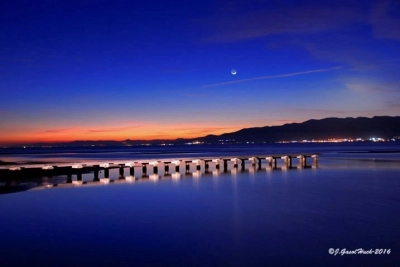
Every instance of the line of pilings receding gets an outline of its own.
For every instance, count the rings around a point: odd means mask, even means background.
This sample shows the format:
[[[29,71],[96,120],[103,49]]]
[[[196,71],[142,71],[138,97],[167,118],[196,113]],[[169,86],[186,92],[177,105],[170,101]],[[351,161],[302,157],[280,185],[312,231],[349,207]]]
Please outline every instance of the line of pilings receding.
[[[58,165],[47,165],[35,167],[33,166],[21,166],[6,168],[4,165],[0,171],[0,178],[18,178],[41,177],[45,176],[49,177],[67,175],[67,182],[72,182],[72,175],[76,176],[77,181],[81,181],[83,173],[94,173],[94,181],[99,181],[100,179],[109,178],[110,169],[119,169],[119,178],[123,178],[128,167],[129,169],[129,175],[134,176],[139,169],[143,177],[149,177],[149,174],[158,174],[162,169],[165,176],[180,172],[190,173],[191,167],[195,167],[196,171],[200,171],[209,172],[211,165],[215,166],[215,169],[224,172],[228,172],[229,166],[242,171],[246,170],[246,164],[250,163],[253,168],[258,169],[262,169],[262,165],[267,164],[266,168],[274,170],[285,169],[310,168],[318,168],[318,154],[302,154],[300,155],[267,156],[233,157],[193,159],[169,160],[116,163],[106,163],[86,164],[82,163],[78,164],[57,166]],[[294,160],[298,163],[296,165],[292,164]],[[103,177],[100,177],[100,172],[103,172]]]

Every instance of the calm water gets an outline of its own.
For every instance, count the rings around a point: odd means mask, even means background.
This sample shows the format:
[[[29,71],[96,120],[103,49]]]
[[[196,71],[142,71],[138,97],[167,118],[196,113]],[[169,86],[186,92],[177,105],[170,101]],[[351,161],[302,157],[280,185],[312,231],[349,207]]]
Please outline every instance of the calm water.
[[[330,144],[303,143],[295,144],[242,145],[217,145],[155,146],[121,147],[109,147],[105,148],[99,147],[63,148],[0,148],[0,161],[13,162],[79,162],[91,160],[122,160],[176,158],[180,159],[186,157],[209,157],[228,156],[276,154],[293,153],[322,153],[325,158],[350,158],[363,158],[395,159],[400,161],[400,142],[388,142],[386,143],[352,143]],[[393,152],[391,153],[381,153],[383,152]]]
[[[264,168],[258,172],[248,168],[245,172],[183,175],[178,179],[140,180],[130,183],[117,181],[104,185],[34,189],[19,193],[0,195],[0,246],[1,266],[134,266],[284,266],[317,264],[322,265],[399,266],[400,261],[400,162],[399,145],[371,145],[359,146],[283,146],[266,146],[217,148],[208,152],[202,148],[186,149],[190,156],[201,154],[255,154],[273,150],[275,154],[290,151],[312,151],[321,153],[319,169],[271,170]],[[333,256],[328,253],[329,248],[353,250],[359,248],[368,249],[391,249],[390,255],[355,255]],[[66,160],[86,159],[85,155],[74,152],[72,157],[46,151],[47,156],[35,154],[36,159],[62,158]],[[16,154],[0,156],[1,160],[16,158]],[[113,151],[118,153],[107,156],[120,158],[121,154],[132,152]],[[162,157],[169,153],[178,158],[181,154],[160,151]],[[118,172],[110,172],[110,178],[118,180]],[[151,158],[156,157],[154,151],[148,151]],[[96,157],[107,157],[102,153],[98,153]],[[29,158],[29,154],[17,156]]]

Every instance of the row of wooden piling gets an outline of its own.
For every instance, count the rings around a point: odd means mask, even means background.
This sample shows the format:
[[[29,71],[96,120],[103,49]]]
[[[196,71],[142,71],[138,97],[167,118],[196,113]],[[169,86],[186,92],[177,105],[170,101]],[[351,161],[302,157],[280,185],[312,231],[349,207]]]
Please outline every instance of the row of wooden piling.
[[[99,180],[99,171],[104,171],[104,177],[108,178],[110,169],[119,168],[119,172],[120,176],[124,176],[125,168],[129,168],[129,175],[134,176],[135,172],[135,168],[141,168],[142,176],[147,176],[149,168],[153,168],[153,173],[157,174],[160,168],[164,168],[164,171],[167,175],[173,173],[185,170],[186,174],[190,169],[190,164],[196,164],[196,170],[204,170],[207,174],[210,164],[215,164],[216,169],[228,172],[228,162],[233,162],[235,168],[245,170],[246,161],[250,161],[254,168],[261,169],[263,160],[267,160],[268,166],[272,169],[279,169],[278,160],[283,158],[284,167],[289,169],[298,168],[309,168],[318,166],[318,155],[313,154],[311,155],[304,155],[262,156],[242,157],[207,159],[188,159],[165,161],[135,162],[113,163],[101,163],[88,165],[83,163],[66,166],[58,166],[46,165],[39,167],[16,167],[0,170],[0,178],[7,178],[12,177],[16,178],[21,177],[27,178],[31,177],[67,175],[67,179],[72,179],[72,175],[76,175],[78,180],[82,180],[82,173],[94,173],[94,180]],[[294,158],[298,159],[298,166],[294,167],[293,162]],[[308,161],[306,159],[312,159],[312,162]]]

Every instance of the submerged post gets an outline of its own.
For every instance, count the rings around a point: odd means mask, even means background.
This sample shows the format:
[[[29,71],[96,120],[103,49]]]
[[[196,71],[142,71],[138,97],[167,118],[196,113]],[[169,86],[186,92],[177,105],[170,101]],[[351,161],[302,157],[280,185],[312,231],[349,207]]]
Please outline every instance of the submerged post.
[[[215,166],[216,170],[220,170],[221,161],[224,161],[221,159],[212,159],[212,163],[213,161],[216,165]]]
[[[289,154],[288,156],[284,156],[280,158],[284,159],[285,164],[287,168],[292,168],[292,158]]]
[[[74,169],[76,169],[77,176],[77,180],[80,181],[82,180],[82,170],[83,166],[80,164],[76,164],[71,167]]]
[[[223,166],[224,164],[223,169],[224,167],[223,171],[226,172],[227,172],[228,166],[226,165],[228,165],[227,161],[229,161],[227,159],[223,159],[223,163],[224,161]]]
[[[82,174],[81,169],[78,169],[77,172],[77,179],[78,181],[82,181]]]
[[[188,161],[185,162],[186,166],[185,164],[186,167],[185,168],[186,173],[188,174],[190,170],[190,166]]]
[[[233,167],[236,168],[237,168],[239,163],[238,164],[239,160],[238,158],[233,158],[229,161],[233,162]]]
[[[248,159],[251,161],[253,167],[256,167],[256,165],[258,169],[261,169],[261,159],[257,157],[252,157]]]
[[[266,157],[266,158],[268,161],[269,166],[274,169],[278,168],[277,167],[277,161],[276,157],[270,156],[271,157]]]
[[[313,159],[314,157],[314,165],[317,169],[318,165],[318,155],[316,154],[311,156]]]
[[[142,163],[142,176],[147,176],[147,165],[144,163]]]
[[[272,157],[272,167],[273,169],[277,169],[277,158],[276,157]]]
[[[109,166],[109,163],[104,163],[100,164],[100,167],[104,169],[104,178],[109,178],[109,168],[108,170]]]
[[[156,161],[152,162],[151,162],[148,164],[153,166],[153,174],[158,174],[158,162]]]
[[[239,159],[241,160],[241,170],[244,171],[245,171],[245,159],[241,158],[243,159]]]
[[[181,163],[181,161],[179,160],[175,160],[171,162],[171,163],[175,165],[175,172],[178,173],[180,172],[180,167],[179,167]]]
[[[93,181],[99,181],[99,165],[93,165],[94,171],[94,177]]]
[[[72,183],[72,167],[68,167],[67,172],[67,179],[66,183]]]
[[[301,167],[302,168],[306,168],[306,156],[302,155],[297,156],[298,160],[299,158],[299,163]]]
[[[272,157],[266,157],[267,162],[269,167],[272,167]]]
[[[303,168],[309,168],[312,166],[308,166],[307,163],[307,158],[311,156],[307,155],[302,155],[301,158],[302,162],[301,163]]]
[[[119,166],[119,172],[120,178],[124,177],[124,168],[125,164],[119,164],[120,168]]]
[[[129,167],[129,174],[130,176],[134,176],[134,163],[132,162],[128,162],[124,164],[124,167]]]
[[[305,168],[307,167],[307,156],[303,156],[303,164],[302,162],[303,168]]]
[[[164,165],[165,163],[164,172],[165,170],[165,175],[168,175],[169,173],[169,162],[165,162]]]
[[[196,164],[196,169],[197,171],[201,171],[203,169],[202,166],[206,164],[204,160],[198,159],[196,160],[194,160],[191,162]],[[204,168],[205,170],[205,167]]]
[[[210,160],[206,160],[204,161],[205,163],[205,173],[208,173],[209,171],[209,164]]]
[[[259,171],[262,167],[262,160],[261,162],[262,159],[258,157],[255,158],[258,160],[258,169]]]

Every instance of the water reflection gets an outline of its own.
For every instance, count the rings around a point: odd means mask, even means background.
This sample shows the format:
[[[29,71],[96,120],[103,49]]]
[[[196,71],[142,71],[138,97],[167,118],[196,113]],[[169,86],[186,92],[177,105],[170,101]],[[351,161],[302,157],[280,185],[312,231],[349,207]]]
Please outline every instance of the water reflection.
[[[110,180],[109,178],[101,178],[100,181],[100,183],[105,184],[109,184]]]
[[[174,172],[176,173],[171,174],[171,177],[173,181],[179,181],[180,177],[181,179],[181,174],[178,172]]]
[[[127,182],[129,182],[130,183],[135,181],[135,177],[131,175],[130,175],[125,178]]]
[[[240,173],[248,173],[252,184],[256,178],[256,173],[260,172],[266,174],[267,179],[272,179],[276,172],[279,172],[285,183],[289,172],[303,172],[307,171],[316,172],[320,169],[347,169],[362,168],[374,170],[392,168],[398,168],[398,162],[388,161],[363,159],[359,160],[355,159],[322,158],[319,167],[303,168],[301,159],[293,158],[291,167],[285,164],[285,159],[279,158],[277,161],[277,167],[273,168],[266,158],[259,161],[252,159],[244,160],[244,166],[237,160],[230,160],[224,161],[220,159],[206,162],[202,161],[193,161],[187,162],[183,160],[165,163],[159,161],[143,165],[122,166],[118,167],[76,172],[55,176],[48,175],[34,179],[5,179],[0,184],[0,194],[16,192],[22,192],[33,188],[42,189],[67,186],[107,185],[115,183],[131,183],[140,181],[145,182],[157,182],[161,180],[171,180],[176,183],[183,179],[193,179],[195,184],[198,185],[202,179],[212,178],[214,186],[217,189],[220,177],[231,177],[232,179]]]
[[[18,181],[10,181],[0,184],[1,189],[0,193],[15,192],[22,192],[33,188],[40,189],[69,186],[76,187],[91,185],[108,185],[116,183],[131,183],[141,181],[146,182],[157,182],[161,180],[170,180],[177,182],[183,179],[193,179],[194,184],[198,187],[201,179],[212,178],[214,187],[217,188],[220,177],[230,177],[235,180],[239,173],[250,173],[250,179],[254,184],[255,174],[258,172],[271,173],[276,170],[285,172],[289,169],[284,167],[273,168],[268,164],[262,164],[258,164],[254,161],[246,160],[243,166],[233,159],[232,161],[226,161],[224,167],[212,161],[205,163],[204,161],[200,162],[189,162],[181,161],[174,163],[165,164],[161,162],[153,162],[143,166],[124,166],[113,168],[108,168],[101,170],[97,169],[93,171],[84,173],[80,172],[73,174],[54,176],[46,176],[39,179],[32,179],[26,182]]]
[[[150,181],[157,182],[160,178],[161,177],[157,174],[150,174],[148,177]]]

